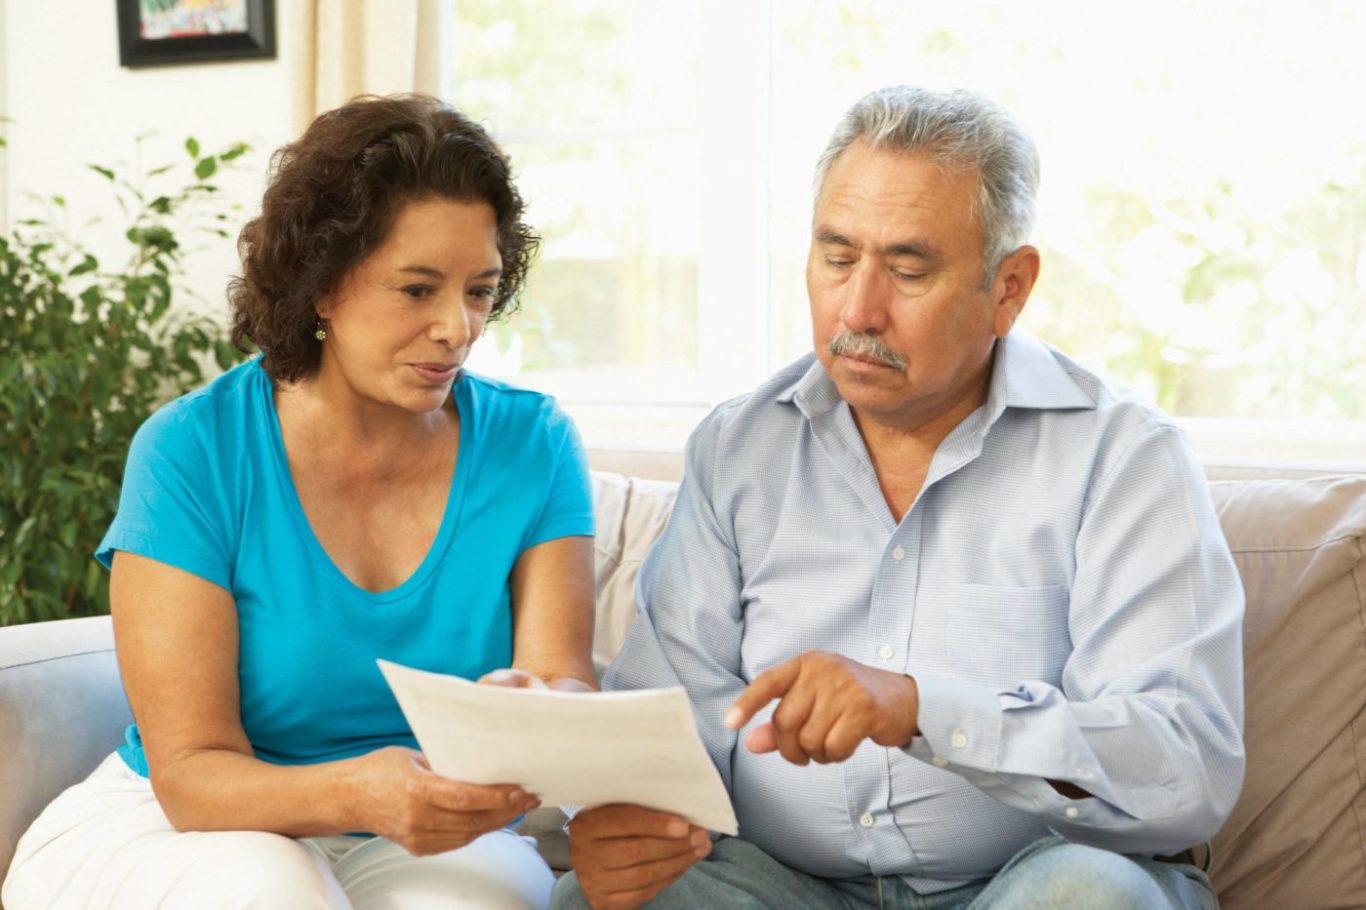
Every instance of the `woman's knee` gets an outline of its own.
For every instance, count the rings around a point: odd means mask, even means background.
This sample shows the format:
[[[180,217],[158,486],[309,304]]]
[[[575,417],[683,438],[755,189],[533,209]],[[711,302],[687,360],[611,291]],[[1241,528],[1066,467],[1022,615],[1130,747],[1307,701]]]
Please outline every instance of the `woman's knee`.
[[[445,910],[544,910],[549,904],[555,877],[533,846],[508,830],[489,833],[463,848],[435,856],[413,857],[395,844],[377,838],[351,851],[334,865],[337,876],[356,910],[377,910],[382,907],[441,908]]]
[[[325,862],[297,841],[284,836],[263,832],[206,832],[182,835],[200,841],[193,857],[168,891],[169,905],[203,907],[250,907],[262,910],[340,910],[349,906]]]
[[[181,907],[208,910],[251,907],[266,910],[331,910],[349,907],[344,896],[324,863],[299,843],[287,837],[261,832],[165,832],[148,832],[109,849],[89,851],[83,862],[73,864],[67,875],[54,875],[55,867],[51,862],[31,862],[12,870],[3,890],[4,907],[16,910],[46,910],[51,907],[78,906],[92,910],[130,910],[147,907]]]

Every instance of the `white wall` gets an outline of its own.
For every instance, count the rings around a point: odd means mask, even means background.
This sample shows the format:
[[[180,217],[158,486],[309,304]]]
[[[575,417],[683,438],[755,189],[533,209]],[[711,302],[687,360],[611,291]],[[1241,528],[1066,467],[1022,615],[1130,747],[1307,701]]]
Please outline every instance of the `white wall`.
[[[155,133],[142,144],[142,165],[148,169],[170,161],[189,162],[182,145],[193,134],[207,152],[237,141],[248,141],[254,149],[241,170],[220,181],[228,199],[243,206],[228,228],[233,235],[258,207],[270,151],[292,138],[294,93],[292,49],[297,36],[299,0],[277,0],[277,59],[127,69],[119,66],[115,3],[110,0],[0,0],[0,113],[12,119],[5,127],[9,153],[0,161],[0,229],[42,209],[29,195],[63,194],[68,200],[71,230],[93,245],[109,267],[126,257],[121,218],[104,179],[87,169],[90,162],[113,167],[133,162],[137,135]],[[232,241],[206,237],[188,263],[187,284],[205,298],[210,312],[225,314],[223,286],[237,264]],[[85,222],[94,215],[105,216],[104,224],[85,228]]]
[[[7,69],[6,62],[9,58],[7,41],[6,22],[7,15],[6,0],[0,0],[0,118],[3,118],[8,109],[7,92]],[[9,223],[8,214],[8,182],[7,151],[4,146],[0,146],[0,233],[4,232]],[[0,131],[4,131],[5,121],[0,119]]]

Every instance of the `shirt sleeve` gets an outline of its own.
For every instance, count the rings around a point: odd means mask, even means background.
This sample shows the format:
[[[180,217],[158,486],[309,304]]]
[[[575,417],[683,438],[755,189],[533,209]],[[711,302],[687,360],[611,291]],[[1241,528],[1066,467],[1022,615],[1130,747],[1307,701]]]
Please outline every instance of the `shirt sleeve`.
[[[233,568],[219,498],[223,492],[210,463],[207,443],[194,420],[193,407],[174,401],[152,415],[138,430],[130,446],[116,516],[95,554],[97,560],[111,569],[116,551],[132,552],[193,574],[230,591]]]
[[[595,521],[591,476],[586,452],[576,427],[571,418],[556,406],[552,406],[547,422],[547,429],[555,445],[545,503],[538,519],[527,538],[524,550],[557,538],[572,536],[590,536],[594,535]]]
[[[685,456],[685,472],[673,510],[662,534],[645,559],[636,580],[637,617],[621,649],[604,676],[604,690],[683,686],[690,697],[699,733],[728,790],[731,785],[731,758],[738,734],[724,726],[723,716],[746,685],[739,672],[743,621],[740,598],[740,576],[733,530],[714,513],[713,480],[719,418],[716,411],[689,438]]]
[[[1006,690],[954,680],[916,676],[920,691],[919,735],[907,749],[911,755],[955,772],[1000,801],[1032,813],[1065,839],[1123,853],[1170,854],[1211,838],[1234,807],[1244,773],[1241,626],[1244,596],[1198,463],[1179,429],[1165,425],[1148,430],[1095,483],[1078,536],[1069,617],[1073,649],[1064,669],[1061,688],[1030,679]],[[1072,783],[1092,796],[1073,800],[1058,793],[1047,781]]]

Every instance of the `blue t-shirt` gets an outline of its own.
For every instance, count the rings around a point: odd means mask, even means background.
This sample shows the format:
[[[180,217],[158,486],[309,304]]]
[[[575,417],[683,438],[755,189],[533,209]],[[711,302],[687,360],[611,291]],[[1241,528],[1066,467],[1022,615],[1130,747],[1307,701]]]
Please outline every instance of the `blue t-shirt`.
[[[138,431],[131,445],[117,514],[95,556],[108,568],[117,550],[133,552],[192,573],[231,592],[238,612],[241,721],[257,757],[278,764],[305,764],[345,758],[393,744],[417,747],[412,733],[376,664],[376,658],[471,679],[512,662],[512,630],[509,573],[524,550],[559,537],[594,534],[591,480],[582,444],[570,419],[548,397],[462,372],[452,390],[461,425],[459,450],[444,516],[427,556],[407,580],[387,592],[369,592],[352,583],[330,559],[308,524],[289,473],[269,378],[256,357],[158,410]],[[135,724],[119,752],[132,771],[147,775],[146,760]]]

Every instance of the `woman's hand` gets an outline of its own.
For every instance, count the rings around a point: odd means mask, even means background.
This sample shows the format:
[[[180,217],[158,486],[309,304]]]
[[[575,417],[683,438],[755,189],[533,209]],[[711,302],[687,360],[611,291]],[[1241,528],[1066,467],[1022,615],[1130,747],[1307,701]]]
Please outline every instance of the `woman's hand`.
[[[436,854],[463,847],[485,833],[502,828],[519,816],[541,805],[539,799],[515,785],[476,785],[450,780],[433,772],[421,752],[393,745],[354,759],[350,776],[356,812],[356,827],[395,841],[415,856]]]
[[[562,677],[546,681],[531,672],[513,668],[506,668],[489,672],[478,680],[478,684],[517,688],[540,689],[548,689],[565,692],[595,692],[595,688],[579,679],[572,677]]]
[[[527,671],[511,668],[493,670],[479,678],[478,684],[514,688],[545,689],[550,688],[540,677]]]

